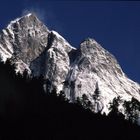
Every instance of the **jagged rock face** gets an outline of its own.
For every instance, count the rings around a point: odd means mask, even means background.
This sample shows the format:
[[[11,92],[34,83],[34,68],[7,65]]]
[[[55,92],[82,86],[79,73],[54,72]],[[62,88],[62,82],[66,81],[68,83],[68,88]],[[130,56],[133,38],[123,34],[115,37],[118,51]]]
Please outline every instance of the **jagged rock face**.
[[[74,100],[78,97],[82,97],[83,94],[86,94],[90,101],[92,102],[93,106],[93,111],[97,112],[100,111],[108,113],[109,103],[116,97],[121,96],[123,100],[129,100],[133,97],[132,96],[136,98],[140,101],[140,96],[139,92],[140,90],[140,86],[126,77],[114,56],[112,55],[98,44],[95,40],[91,39],[86,39],[83,43],[82,42],[79,50],[79,54],[78,56],[73,63],[67,77],[67,84],[64,88],[64,90],[67,96],[70,100]],[[99,89],[99,96],[97,101],[94,100],[95,91],[98,87]]]
[[[29,64],[43,52],[48,43],[48,37],[49,31],[45,25],[40,21],[38,19],[34,14],[29,14],[24,17],[20,18],[19,18],[13,21],[8,25],[6,29],[2,30],[2,32],[0,35],[0,44],[1,54],[0,52],[1,59],[5,60],[12,57],[12,58],[15,63],[18,61],[18,66],[20,62],[21,63],[21,67],[20,65],[19,68],[23,68],[22,70],[20,69],[18,70],[22,71],[24,70],[24,66]]]
[[[73,47],[61,36],[57,32],[53,31],[49,31],[47,27],[33,14],[29,14],[13,21],[8,25],[6,29],[2,30],[0,37],[0,55],[1,61],[6,61],[7,58],[11,58],[13,63],[15,63],[17,67],[16,71],[22,72],[26,69],[35,76],[43,75],[52,83],[52,88],[56,87],[58,94],[62,89],[69,100],[73,102],[79,97],[83,97],[81,96],[85,93],[92,104],[92,110],[95,112],[101,111],[102,112],[108,113],[110,104],[109,103],[113,101],[114,98],[120,96],[124,100],[129,100],[133,97],[140,101],[140,86],[136,83],[131,80],[124,74],[115,57],[99,45],[95,40],[91,39],[87,39],[81,43],[79,50]],[[95,99],[96,94],[97,89],[99,93],[97,99]],[[119,108],[122,109],[122,113],[124,108]]]
[[[50,34],[49,44],[51,44],[46,49],[41,56],[40,56],[31,63],[30,69],[34,71],[35,72],[33,72],[35,76],[39,76],[41,74],[43,75],[52,82],[52,85],[56,87],[58,92],[62,90],[63,88],[63,84],[66,78],[68,72],[70,68],[70,62],[69,55],[68,55],[70,51],[75,50],[68,42],[54,31],[53,30]]]
[[[52,85],[56,87],[58,92],[63,89],[63,82],[65,81],[69,68],[70,63],[69,65],[70,60],[68,55],[71,50],[75,50],[65,39],[56,32],[54,31],[49,31],[47,27],[33,14],[29,14],[25,16],[17,19],[13,21],[8,25],[6,29],[4,29],[0,35],[0,56],[1,60],[5,61],[7,58],[11,58],[13,63],[15,63],[17,68],[16,71],[22,72],[26,69],[35,76],[38,76],[43,75],[52,82]]]

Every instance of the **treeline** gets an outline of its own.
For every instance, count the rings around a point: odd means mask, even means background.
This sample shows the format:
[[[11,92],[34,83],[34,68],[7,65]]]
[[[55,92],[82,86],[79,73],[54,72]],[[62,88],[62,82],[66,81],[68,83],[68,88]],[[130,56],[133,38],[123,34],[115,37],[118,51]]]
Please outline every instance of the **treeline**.
[[[60,96],[56,96],[55,88],[51,93],[47,92],[44,92],[43,85],[46,82],[42,76],[37,78],[30,78],[25,71],[23,75],[15,74],[15,66],[10,64],[10,61],[7,61],[6,64],[0,63],[0,131],[0,139],[3,140],[50,140],[59,140],[63,139],[67,140],[71,139],[74,140],[115,139],[130,139],[134,140],[140,138],[140,127],[135,124],[129,122],[125,120],[123,115],[115,111],[116,103],[112,104],[112,110],[108,116],[102,115],[100,113],[96,114],[92,113],[89,109],[84,109],[78,102],[74,104],[68,102],[65,98],[63,92],[61,92]],[[84,97],[84,104],[90,105],[90,103],[86,101],[86,97]],[[47,81],[49,87],[49,81]]]

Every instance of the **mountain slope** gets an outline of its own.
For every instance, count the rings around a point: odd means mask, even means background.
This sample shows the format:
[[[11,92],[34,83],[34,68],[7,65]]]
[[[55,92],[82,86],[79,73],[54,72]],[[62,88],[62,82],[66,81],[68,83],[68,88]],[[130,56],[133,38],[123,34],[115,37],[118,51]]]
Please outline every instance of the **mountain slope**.
[[[54,88],[55,86],[58,93],[63,90],[66,96],[70,101],[74,102],[78,97],[82,97],[83,94],[87,95],[87,98],[91,101],[92,105],[92,110],[95,112],[101,111],[102,112],[108,113],[110,104],[109,103],[113,101],[114,98],[120,96],[124,100],[129,100],[133,97],[140,101],[140,86],[136,83],[131,80],[124,74],[115,57],[106,50],[99,45],[95,40],[91,39],[87,39],[81,43],[80,48],[77,49],[73,47],[61,36],[55,31],[51,31],[33,14],[29,14],[11,22],[6,29],[3,29],[0,35],[0,55],[1,61],[5,61],[9,58],[11,58],[12,62],[16,64],[16,71],[19,71],[21,74],[26,68],[31,75],[37,76],[42,75],[51,82],[51,87]],[[97,88],[99,92],[98,96],[96,100],[94,98]],[[123,112],[123,109],[120,105],[120,111]]]
[[[112,55],[98,44],[95,40],[91,39],[88,39],[83,42],[82,42],[79,50],[79,54],[72,65],[67,78],[68,83],[66,87],[64,88],[66,92],[66,93],[70,99],[80,97],[85,93],[94,106],[93,109],[96,112],[100,111],[108,113],[109,104],[114,98],[119,96],[124,100],[129,100],[133,97],[139,100],[140,102],[140,86],[136,83],[126,77],[114,56]],[[95,94],[96,89],[100,90],[99,91],[98,99],[96,101],[93,99]],[[75,86],[71,86],[72,83]],[[74,92],[74,96],[73,98],[73,94]]]

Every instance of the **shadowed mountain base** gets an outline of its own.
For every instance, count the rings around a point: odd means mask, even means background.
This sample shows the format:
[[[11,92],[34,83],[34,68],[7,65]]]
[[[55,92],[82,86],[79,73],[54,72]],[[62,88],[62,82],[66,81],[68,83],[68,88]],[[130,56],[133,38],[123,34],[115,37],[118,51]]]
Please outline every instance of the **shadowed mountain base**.
[[[124,115],[118,115],[112,111],[108,116],[97,114],[95,114],[88,110],[83,109],[82,105],[68,103],[68,101],[65,101],[62,93],[59,97],[55,94],[55,90],[50,93],[45,94],[42,87],[44,82],[43,78],[36,78],[30,79],[24,72],[24,76],[19,75],[15,75],[14,70],[14,66],[10,66],[8,61],[6,65],[0,64],[0,102],[0,136],[0,140],[60,140],[64,139],[66,140],[70,139],[73,140],[112,139],[123,139],[123,140],[127,139],[138,140],[140,137],[140,127],[129,122],[124,120]]]

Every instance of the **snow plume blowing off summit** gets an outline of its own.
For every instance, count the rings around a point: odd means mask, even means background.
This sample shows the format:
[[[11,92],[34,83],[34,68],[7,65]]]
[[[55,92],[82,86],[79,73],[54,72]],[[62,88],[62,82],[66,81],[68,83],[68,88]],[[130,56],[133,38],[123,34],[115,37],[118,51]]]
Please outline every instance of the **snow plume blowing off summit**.
[[[44,22],[47,21],[47,16],[45,11],[40,8],[36,6],[32,7],[28,9],[24,9],[22,12],[22,16],[25,16],[31,13],[37,16],[40,20]]]
[[[86,95],[88,99],[91,103],[91,110],[94,112],[109,113],[110,103],[113,102],[113,99],[119,97],[124,101],[129,101],[132,97],[140,101],[140,88],[139,84],[131,80],[125,75],[117,61],[116,58],[93,39],[89,38],[83,41],[78,49],[72,46],[60,35],[55,31],[51,31],[37,18],[35,14],[30,13],[9,23],[6,29],[3,29],[0,35],[0,55],[1,61],[6,61],[9,57],[16,66],[16,71],[19,71],[21,73],[26,69],[35,76],[44,75],[44,77],[50,81],[52,88],[56,87],[57,93],[63,90],[66,96],[71,102],[75,102],[78,98],[82,98],[83,95]],[[124,114],[124,108],[120,104],[119,109]],[[97,89],[99,93],[96,101],[95,97]]]

